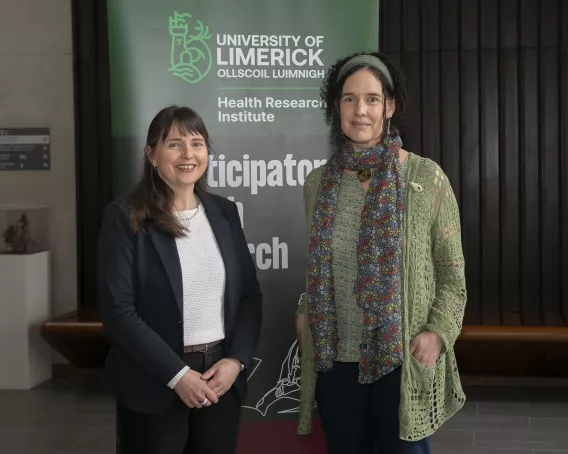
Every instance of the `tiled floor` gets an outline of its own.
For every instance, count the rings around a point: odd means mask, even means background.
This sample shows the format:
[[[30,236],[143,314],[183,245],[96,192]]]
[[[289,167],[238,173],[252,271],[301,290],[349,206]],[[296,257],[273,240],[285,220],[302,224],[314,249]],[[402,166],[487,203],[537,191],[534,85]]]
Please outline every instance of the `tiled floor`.
[[[441,429],[433,438],[432,454],[568,454],[568,388],[531,390],[517,388],[497,389],[476,388],[468,393],[470,398],[465,408]],[[94,390],[93,383],[56,381],[45,384],[31,391],[0,391],[0,454],[114,454],[114,403],[110,397]],[[260,448],[247,454],[263,454],[270,451]]]
[[[114,453],[114,428],[115,424],[112,399],[108,396],[94,392],[81,387],[49,383],[30,391],[0,391],[0,454],[103,454]]]

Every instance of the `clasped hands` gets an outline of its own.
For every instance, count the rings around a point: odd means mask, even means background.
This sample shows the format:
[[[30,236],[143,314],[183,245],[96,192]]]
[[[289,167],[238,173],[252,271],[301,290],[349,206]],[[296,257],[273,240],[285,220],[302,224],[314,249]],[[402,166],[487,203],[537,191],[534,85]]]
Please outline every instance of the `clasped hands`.
[[[190,408],[196,408],[207,407],[218,402],[219,398],[230,389],[240,372],[241,368],[239,361],[235,359],[225,358],[217,362],[212,367],[202,374],[191,369],[187,371],[174,387],[174,390],[185,404]]]

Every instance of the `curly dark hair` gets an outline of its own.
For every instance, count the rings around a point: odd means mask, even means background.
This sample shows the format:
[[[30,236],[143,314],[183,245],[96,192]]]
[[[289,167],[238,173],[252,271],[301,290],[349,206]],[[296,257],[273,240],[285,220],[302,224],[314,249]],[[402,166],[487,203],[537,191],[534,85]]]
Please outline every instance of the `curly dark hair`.
[[[339,145],[345,140],[342,135],[339,108],[339,101],[341,97],[344,84],[347,78],[364,67],[372,72],[382,82],[385,100],[395,99],[395,111],[391,119],[391,135],[400,134],[403,129],[404,112],[406,100],[406,78],[402,69],[397,66],[388,56],[379,52],[360,52],[337,60],[329,69],[323,81],[320,93],[321,98],[324,102],[325,116],[325,121],[330,127],[330,141],[333,148]],[[390,89],[385,77],[378,69],[363,64],[352,67],[339,81],[337,78],[341,69],[349,60],[358,55],[372,55],[380,59],[389,70],[394,84],[394,92]]]

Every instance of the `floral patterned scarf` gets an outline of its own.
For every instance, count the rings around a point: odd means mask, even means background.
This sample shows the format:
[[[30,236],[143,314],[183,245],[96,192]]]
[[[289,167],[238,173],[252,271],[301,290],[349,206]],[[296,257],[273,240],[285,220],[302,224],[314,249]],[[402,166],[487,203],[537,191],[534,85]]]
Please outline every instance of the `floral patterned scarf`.
[[[331,371],[337,354],[338,335],[331,247],[335,211],[343,170],[353,170],[374,169],[363,207],[356,254],[358,271],[354,291],[358,304],[364,312],[359,383],[372,383],[401,365],[403,356],[402,339],[402,308],[401,295],[403,190],[399,175],[399,150],[403,144],[399,136],[386,138],[380,145],[361,151],[353,152],[350,144],[335,152],[324,168],[316,199],[310,235],[308,265],[308,287],[307,291],[309,320],[314,342],[316,371]]]

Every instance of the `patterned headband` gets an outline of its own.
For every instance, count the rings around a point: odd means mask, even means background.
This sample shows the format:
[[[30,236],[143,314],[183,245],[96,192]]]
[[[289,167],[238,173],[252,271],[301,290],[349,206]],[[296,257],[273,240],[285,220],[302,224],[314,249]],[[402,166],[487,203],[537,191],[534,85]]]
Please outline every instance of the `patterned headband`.
[[[393,80],[389,71],[385,64],[378,58],[372,55],[364,54],[354,57],[345,63],[339,72],[337,77],[337,81],[340,81],[347,72],[353,68],[360,65],[364,65],[372,67],[380,71],[384,75],[391,90],[394,91],[394,85]]]

